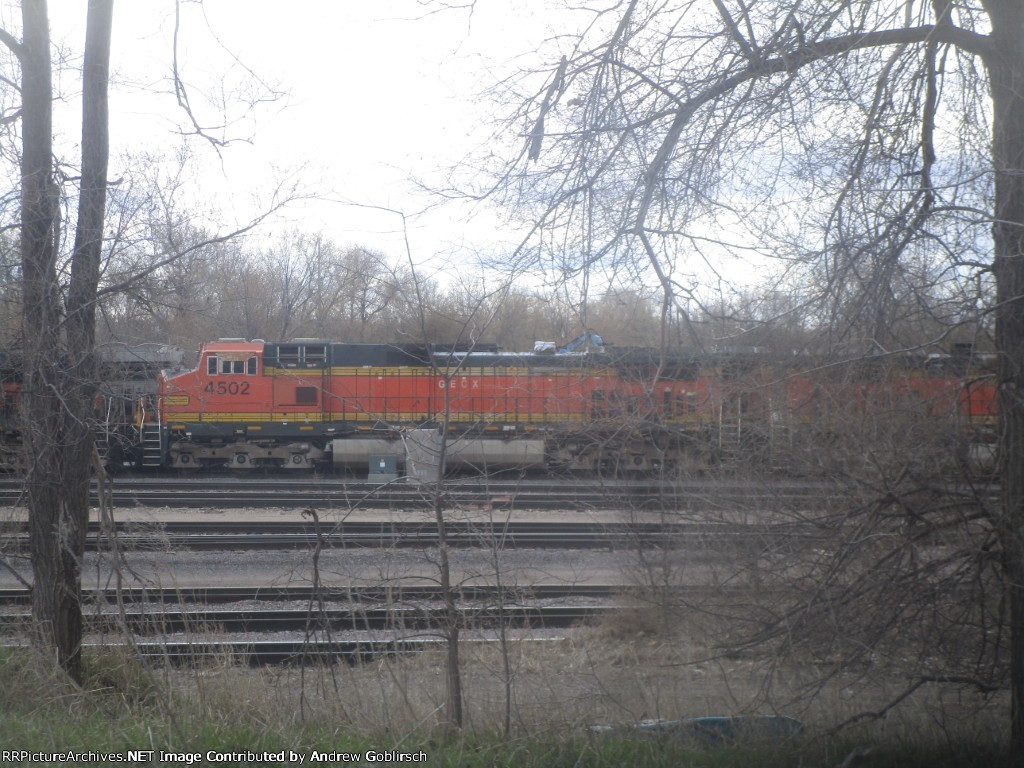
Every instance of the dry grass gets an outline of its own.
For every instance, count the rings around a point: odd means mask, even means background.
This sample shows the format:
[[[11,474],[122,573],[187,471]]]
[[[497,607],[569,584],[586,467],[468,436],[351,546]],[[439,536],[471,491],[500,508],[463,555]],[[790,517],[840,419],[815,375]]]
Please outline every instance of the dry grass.
[[[843,732],[840,742],[819,738],[835,725],[863,711],[880,710],[904,689],[905,681],[891,676],[892,660],[881,660],[877,668],[834,669],[765,657],[726,658],[716,651],[714,628],[703,613],[699,624],[680,614],[667,622],[655,600],[646,607],[636,605],[593,626],[577,628],[557,642],[509,642],[509,680],[499,644],[464,644],[462,656],[466,707],[466,736],[517,755],[519,748],[536,759],[521,764],[548,765],[549,750],[557,751],[563,765],[612,765],[637,764],[622,744],[596,745],[585,730],[588,725],[631,723],[647,718],[674,719],[706,715],[783,714],[804,720],[808,735],[792,754],[722,763],[697,757],[683,764],[675,753],[652,752],[644,765],[836,765],[853,746],[891,744],[890,754],[976,754],[970,744],[989,749],[1004,743],[1009,706],[1005,696],[984,698],[964,689],[924,686],[882,718],[858,723]],[[304,669],[281,667],[250,669],[227,656],[194,669],[157,665],[145,668],[126,652],[89,653],[85,689],[71,686],[47,659],[27,652],[0,658],[0,709],[17,717],[71,724],[59,737],[46,736],[45,726],[22,726],[14,735],[58,749],[87,742],[100,723],[117,722],[117,744],[138,745],[143,737],[176,749],[196,744],[236,746],[259,742],[277,747],[346,742],[436,748],[445,693],[442,653],[426,653],[350,666],[343,664]],[[510,696],[511,739],[492,739],[504,731],[507,692]],[[829,762],[802,762],[800,750],[829,755]],[[586,761],[575,762],[572,745],[594,750]],[[871,765],[906,765],[881,761]]]
[[[728,659],[715,656],[709,646],[654,631],[625,640],[620,625],[577,629],[561,642],[511,642],[511,724],[514,732],[542,738],[577,733],[594,723],[629,723],[648,718],[673,719],[708,715],[783,714],[805,720],[810,735],[818,735],[859,713],[881,709],[904,689],[906,682],[868,671],[836,671],[763,659]],[[249,669],[228,664],[195,672],[176,670],[166,672],[178,693],[195,702],[209,719],[238,718],[257,727],[273,722],[276,727],[315,725],[368,735],[415,733],[433,730],[440,721],[445,692],[442,654],[425,653],[405,658],[301,670],[293,668]],[[849,732],[866,739],[909,738],[955,743],[968,737],[998,744],[1009,708],[1005,697],[983,697],[967,690],[934,686],[922,688],[884,717],[855,725]],[[501,731],[504,722],[506,688],[499,646],[465,644],[463,655],[468,730],[484,733]]]

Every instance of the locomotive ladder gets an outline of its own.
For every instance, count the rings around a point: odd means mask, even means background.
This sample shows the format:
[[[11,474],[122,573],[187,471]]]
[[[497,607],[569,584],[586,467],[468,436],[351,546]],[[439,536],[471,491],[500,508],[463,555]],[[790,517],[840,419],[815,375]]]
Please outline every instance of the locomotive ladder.
[[[163,443],[161,426],[159,422],[143,423],[141,434],[142,457],[141,462],[142,467],[160,467],[163,463]]]
[[[158,406],[152,422],[146,419],[145,407],[143,403],[142,407],[140,433],[140,441],[142,450],[141,467],[159,467],[163,465],[164,455],[163,434]]]
[[[718,447],[724,453],[737,453],[741,447],[742,435],[742,411],[738,402],[729,403],[728,407],[724,401],[719,405],[719,422]]]
[[[108,398],[106,414],[101,423],[94,426],[94,440],[97,453],[101,463],[105,465],[109,454],[112,441],[112,433],[110,425],[114,422],[113,411],[113,398]]]
[[[719,447],[723,454],[738,453],[740,449],[742,440],[742,425],[740,419],[734,420],[725,420],[720,423],[719,432]]]
[[[790,423],[782,421],[779,414],[772,412],[770,432],[770,451],[772,468],[776,470],[783,470],[787,468],[787,462],[791,459],[794,442],[794,437]]]

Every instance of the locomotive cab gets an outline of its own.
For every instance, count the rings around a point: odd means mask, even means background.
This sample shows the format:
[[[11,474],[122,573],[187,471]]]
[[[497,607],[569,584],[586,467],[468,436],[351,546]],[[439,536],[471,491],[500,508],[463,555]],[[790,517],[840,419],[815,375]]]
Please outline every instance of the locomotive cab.
[[[160,420],[167,438],[167,457],[171,466],[182,469],[220,466],[235,469],[250,469],[262,467],[308,469],[324,459],[323,446],[314,439],[314,425],[322,420],[322,414],[314,407],[322,400],[320,381],[310,384],[300,375],[287,398],[280,397],[277,346],[258,341],[224,339],[203,345],[196,369],[167,379],[162,383]],[[300,347],[296,365],[316,361],[315,351],[306,357],[304,347]],[[275,347],[273,358],[267,356],[269,347]],[[301,390],[304,402],[295,393]]]
[[[231,340],[207,344],[201,349],[199,364],[192,373],[199,387],[199,402],[203,404],[202,410],[209,415],[209,410],[224,407],[224,413],[244,412],[246,400],[254,396],[253,383],[261,374],[262,343],[244,342]]]

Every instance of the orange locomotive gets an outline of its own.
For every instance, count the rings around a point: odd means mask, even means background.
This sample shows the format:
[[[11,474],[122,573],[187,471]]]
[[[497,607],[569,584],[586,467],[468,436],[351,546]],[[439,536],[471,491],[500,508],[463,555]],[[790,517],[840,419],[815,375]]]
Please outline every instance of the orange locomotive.
[[[409,344],[343,344],[314,340],[273,343],[224,340],[203,345],[196,370],[165,378],[161,385],[159,423],[167,464],[179,468],[221,465],[237,468],[269,466],[301,469],[328,463],[338,466],[366,466],[371,457],[392,456],[403,462],[402,433],[417,429],[435,429],[445,424],[451,436],[448,465],[474,465],[482,468],[535,467],[553,463],[587,470],[600,463],[625,458],[638,470],[656,469],[663,453],[665,403],[676,416],[671,423],[700,425],[695,403],[707,400],[706,381],[677,375],[660,381],[656,399],[648,383],[659,362],[646,351],[626,350],[614,356],[597,346],[581,353],[538,352],[525,354],[500,353],[492,344],[467,349]],[[632,421],[644,426],[642,434],[614,435]],[[598,424],[604,428],[603,443],[595,437]]]
[[[608,349],[590,332],[562,350],[541,343],[533,353],[503,353],[491,344],[464,349],[422,344],[346,344],[308,338],[279,343],[225,339],[203,345],[195,370],[161,376],[157,407],[144,414],[141,425],[142,465],[184,469],[219,466],[241,469],[272,467],[299,469],[322,466],[363,470],[386,458],[396,468],[407,460],[409,435],[448,432],[447,465],[481,469],[559,467],[574,470],[616,469],[648,472],[690,464],[701,466],[731,453],[779,456],[801,430],[844,429],[841,415],[912,411],[923,419],[952,421],[961,435],[993,419],[993,389],[986,378],[965,386],[965,364],[956,356],[920,360],[893,376],[891,367],[861,365],[841,376],[808,373],[794,360],[775,362],[755,352],[667,358],[650,349]]]

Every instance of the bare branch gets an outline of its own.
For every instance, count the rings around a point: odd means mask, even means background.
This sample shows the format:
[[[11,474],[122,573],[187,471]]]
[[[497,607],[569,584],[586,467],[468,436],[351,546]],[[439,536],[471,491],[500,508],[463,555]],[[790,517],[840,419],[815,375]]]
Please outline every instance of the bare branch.
[[[544,123],[546,115],[562,92],[564,88],[564,80],[568,62],[567,58],[563,56],[556,71],[555,75],[545,94],[539,113],[531,133],[531,138],[529,152],[529,159],[536,161],[539,157],[544,134]]]
[[[742,35],[735,21],[722,0],[714,0],[714,3],[729,33],[742,50],[745,56],[749,59],[755,58],[755,54],[750,44]]]
[[[880,710],[862,712],[850,717],[828,731],[828,735],[835,735],[852,724],[866,720],[876,720],[881,719],[915,692],[924,685],[936,683],[969,686],[981,693],[988,694],[1006,690],[1006,686],[990,684],[976,678],[964,676],[956,676],[928,675],[919,678],[886,704]]]
[[[948,43],[985,57],[989,55],[990,47],[988,37],[969,31],[944,25],[926,25],[913,28],[883,30],[842,36],[809,43],[795,49],[787,55],[752,63],[738,73],[724,76],[684,102],[676,111],[674,118],[657,153],[645,172],[644,195],[635,220],[636,229],[643,227],[654,195],[656,179],[660,177],[683,131],[700,108],[740,86],[753,80],[785,72],[792,72],[802,67],[826,58],[858,50],[931,41]]]
[[[24,48],[21,42],[19,41],[5,29],[0,28],[0,42],[6,45],[19,60],[22,61],[24,54]]]
[[[181,76],[178,57],[181,16],[181,0],[175,0],[175,17],[172,52],[172,70],[175,93],[178,104],[183,110],[189,119],[194,129],[195,134],[207,140],[219,155],[220,149],[224,147],[226,143],[208,134],[205,128],[201,126],[192,109],[187,89]]]

